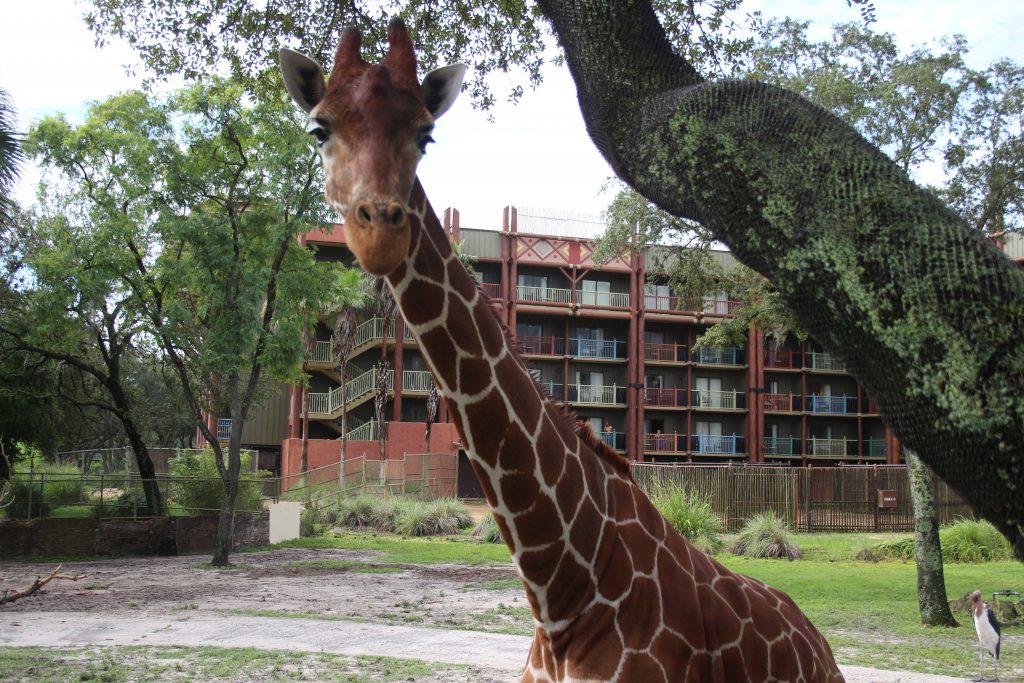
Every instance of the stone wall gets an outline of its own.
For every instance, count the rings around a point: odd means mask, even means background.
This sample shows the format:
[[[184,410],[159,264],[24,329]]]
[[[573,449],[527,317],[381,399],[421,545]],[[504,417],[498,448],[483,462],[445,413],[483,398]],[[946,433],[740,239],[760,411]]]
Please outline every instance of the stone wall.
[[[45,518],[29,520],[0,520],[0,559],[86,555],[90,556],[171,555],[211,551],[214,547],[218,518],[214,516],[102,520],[83,519]],[[234,547],[261,545],[269,543],[269,513],[236,513],[234,533]]]

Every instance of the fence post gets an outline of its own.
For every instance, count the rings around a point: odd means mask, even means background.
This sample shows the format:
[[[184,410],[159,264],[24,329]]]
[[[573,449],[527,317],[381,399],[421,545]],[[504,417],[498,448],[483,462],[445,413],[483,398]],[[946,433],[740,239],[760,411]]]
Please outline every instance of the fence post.
[[[100,476],[100,488],[99,507],[100,505],[99,513],[99,517],[102,518],[103,516],[103,509],[104,487],[104,473],[101,469]]]
[[[879,488],[878,483],[878,469],[876,464],[872,466],[873,489],[872,494],[874,495],[869,498],[869,503],[873,505],[874,529],[876,533],[880,530],[880,511],[878,503],[878,492]]]
[[[430,458],[429,453],[425,453],[421,464],[423,484],[422,489],[427,499],[433,498],[432,492],[430,491],[429,476],[429,462]]]
[[[802,469],[800,473],[800,477],[803,481],[802,492],[804,507],[804,515],[807,533],[811,533],[813,527],[810,512],[810,474],[812,470],[808,469]]]
[[[733,472],[733,464],[730,460],[728,464],[727,474],[726,497],[726,527],[731,531],[733,527],[733,517],[732,513],[733,503],[733,489],[734,485]]]

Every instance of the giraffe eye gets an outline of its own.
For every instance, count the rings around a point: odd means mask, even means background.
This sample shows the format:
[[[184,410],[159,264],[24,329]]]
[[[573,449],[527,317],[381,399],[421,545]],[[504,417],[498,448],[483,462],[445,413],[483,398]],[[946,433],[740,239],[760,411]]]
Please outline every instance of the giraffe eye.
[[[312,119],[307,129],[307,132],[316,138],[318,146],[322,146],[330,136],[330,132],[325,122],[319,119]]]
[[[434,141],[430,134],[432,131],[431,127],[420,132],[417,138],[417,146],[422,154],[425,154],[426,146]]]

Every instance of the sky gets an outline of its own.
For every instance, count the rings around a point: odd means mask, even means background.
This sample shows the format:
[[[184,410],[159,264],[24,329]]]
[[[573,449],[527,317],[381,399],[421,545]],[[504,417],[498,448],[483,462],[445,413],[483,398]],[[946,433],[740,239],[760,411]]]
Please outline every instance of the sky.
[[[500,230],[503,206],[512,205],[597,217],[612,199],[613,191],[604,190],[613,173],[587,137],[568,69],[549,66],[544,71],[545,82],[535,90],[528,90],[518,105],[501,102],[501,95],[522,79],[500,75],[491,81],[500,102],[489,114],[472,107],[466,94],[439,121],[433,135],[436,141],[419,167],[419,175],[437,213],[450,206],[459,209],[462,227]],[[88,104],[138,85],[140,78],[126,75],[125,65],[138,63],[129,46],[116,41],[100,50],[81,18],[89,6],[77,0],[35,0],[7,6],[0,28],[0,86],[8,91],[19,113],[22,130],[38,118],[62,111],[73,120],[82,116]],[[876,31],[893,33],[904,50],[955,33],[965,34],[971,49],[967,64],[980,69],[1002,56],[1023,63],[1024,51],[1019,35],[1024,23],[1024,4],[1016,0],[989,0],[982,11],[952,0],[876,0]],[[857,20],[858,12],[843,0],[745,0],[742,10],[811,21],[813,39],[827,38],[833,23]],[[39,173],[33,166],[25,170],[18,194],[24,204],[33,200]]]

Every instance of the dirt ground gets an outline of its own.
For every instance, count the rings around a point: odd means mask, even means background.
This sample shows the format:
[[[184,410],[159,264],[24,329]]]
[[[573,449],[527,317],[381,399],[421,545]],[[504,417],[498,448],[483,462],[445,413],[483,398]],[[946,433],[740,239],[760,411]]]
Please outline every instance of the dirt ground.
[[[480,682],[517,680],[528,650],[532,620],[512,567],[433,566],[376,564],[373,553],[341,550],[283,549],[234,555],[238,568],[227,572],[202,568],[207,556],[140,558],[66,563],[61,573],[91,575],[79,582],[53,581],[41,593],[0,607],[0,644],[71,647],[90,643],[109,646],[124,644],[245,647],[395,657],[469,666],[455,679],[449,671],[416,680],[431,683],[463,680]],[[849,683],[942,683],[961,679],[843,667]],[[50,564],[0,563],[0,590],[27,587],[36,576],[46,576],[54,567]],[[293,564],[327,561],[327,567]]]

